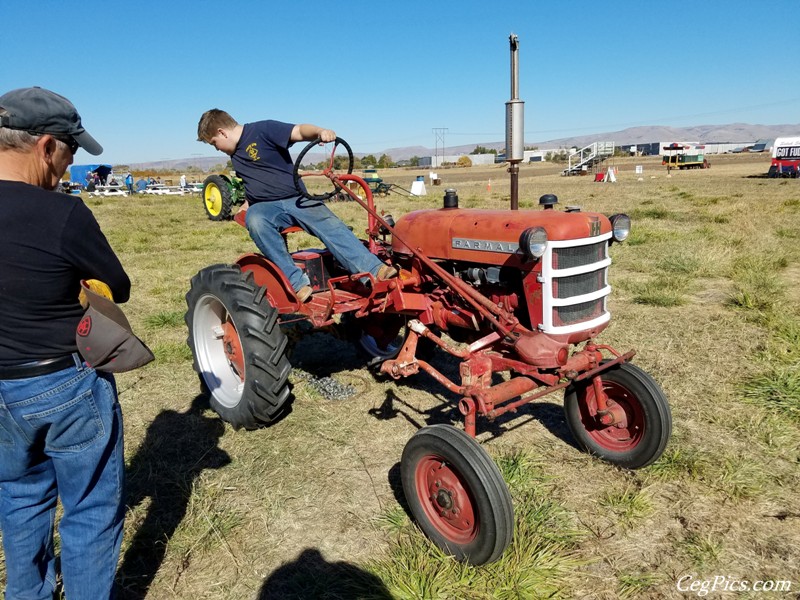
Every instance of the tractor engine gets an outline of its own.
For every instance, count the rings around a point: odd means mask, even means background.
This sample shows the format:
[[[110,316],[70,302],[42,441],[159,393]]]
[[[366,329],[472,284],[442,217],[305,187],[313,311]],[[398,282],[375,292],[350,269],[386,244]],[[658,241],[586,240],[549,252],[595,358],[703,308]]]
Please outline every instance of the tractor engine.
[[[608,284],[607,271],[610,261],[607,250],[611,242],[624,240],[629,231],[630,219],[625,215],[605,216],[571,207],[564,211],[554,209],[557,197],[545,194],[540,200],[543,210],[488,210],[459,208],[455,190],[447,190],[443,208],[415,211],[399,219],[395,225],[392,249],[396,260],[411,253],[411,249],[421,248],[427,256],[517,318],[525,328],[544,334],[558,344],[576,344],[594,337],[604,329],[610,320],[606,302],[611,289]],[[442,297],[438,308],[434,309],[431,321],[441,329],[452,331],[454,327],[485,331],[478,316],[452,295]]]

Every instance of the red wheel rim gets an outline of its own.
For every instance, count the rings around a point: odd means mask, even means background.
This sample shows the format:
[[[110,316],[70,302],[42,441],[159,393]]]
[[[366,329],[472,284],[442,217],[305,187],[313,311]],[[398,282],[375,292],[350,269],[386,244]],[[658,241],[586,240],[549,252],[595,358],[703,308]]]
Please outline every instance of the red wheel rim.
[[[589,385],[584,388],[585,400],[581,407],[581,415],[583,424],[587,432],[596,443],[608,450],[618,452],[628,451],[636,447],[643,438],[645,431],[645,416],[640,402],[628,389],[617,382],[603,380],[603,389],[606,395],[609,408],[618,407],[624,412],[625,419],[615,424],[607,425],[600,422],[599,417],[588,414],[588,407],[591,406],[596,411],[597,402],[593,386]]]
[[[428,520],[442,536],[453,542],[460,544],[467,544],[476,537],[479,527],[475,514],[474,502],[466,487],[460,474],[443,458],[429,454],[421,459],[415,470],[415,481],[418,498]]]
[[[222,324],[223,336],[222,341],[226,357],[240,378],[244,381],[244,357],[240,339],[237,330],[231,321],[227,320]]]

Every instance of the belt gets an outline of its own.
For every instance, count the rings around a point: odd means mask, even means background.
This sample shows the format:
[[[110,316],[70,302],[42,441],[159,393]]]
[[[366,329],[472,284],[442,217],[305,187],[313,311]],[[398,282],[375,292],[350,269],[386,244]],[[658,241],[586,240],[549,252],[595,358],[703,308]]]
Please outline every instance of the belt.
[[[58,358],[46,359],[21,365],[7,366],[0,366],[0,380],[9,380],[27,378],[50,374],[67,368],[76,364],[73,355],[70,355]]]

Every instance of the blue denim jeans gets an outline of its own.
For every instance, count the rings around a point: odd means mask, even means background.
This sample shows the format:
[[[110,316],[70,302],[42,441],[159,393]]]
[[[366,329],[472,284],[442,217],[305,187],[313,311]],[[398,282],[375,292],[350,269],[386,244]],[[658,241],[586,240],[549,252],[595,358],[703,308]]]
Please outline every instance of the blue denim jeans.
[[[255,203],[248,208],[246,215],[246,225],[251,237],[262,254],[276,265],[288,278],[295,291],[310,283],[306,274],[295,265],[287,250],[280,231],[291,226],[298,226],[321,240],[339,263],[350,273],[361,273],[368,272],[376,276],[383,263],[368,250],[349,229],[323,202],[298,197],[284,200]]]
[[[57,498],[61,499],[63,514],[58,527],[61,543],[61,569],[66,597],[70,600],[95,600],[113,597],[114,579],[121,544],[124,513],[123,481],[124,477],[123,424],[113,376],[86,367],[75,354],[76,365],[49,375],[15,380],[0,380],[0,528],[4,550],[7,582],[6,597],[20,600],[37,599],[52,600],[56,582],[54,542],[55,517]]]

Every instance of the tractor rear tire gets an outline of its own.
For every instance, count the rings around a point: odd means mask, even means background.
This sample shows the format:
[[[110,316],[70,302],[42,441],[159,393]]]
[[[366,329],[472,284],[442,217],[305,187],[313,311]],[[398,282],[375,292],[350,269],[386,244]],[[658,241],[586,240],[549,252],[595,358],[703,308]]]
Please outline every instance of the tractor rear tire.
[[[218,175],[211,175],[205,179],[203,186],[202,195],[204,208],[209,219],[213,221],[231,220],[232,216],[233,196],[230,183],[222,176]]]
[[[265,288],[254,284],[252,273],[244,273],[234,265],[213,265],[199,271],[191,280],[191,287],[186,296],[188,308],[185,318],[189,333],[187,342],[192,351],[194,359],[193,365],[209,395],[210,405],[222,419],[236,428],[255,429],[273,423],[287,414],[291,409],[292,394],[289,379],[291,367],[288,357],[288,339],[280,327],[277,310],[268,304]]]
[[[449,425],[438,424],[421,428],[407,443],[402,454],[400,470],[403,490],[411,512],[425,535],[439,547],[459,560],[475,565],[480,565],[497,560],[512,540],[514,527],[513,505],[509,491],[496,464],[478,442],[461,430]]]

